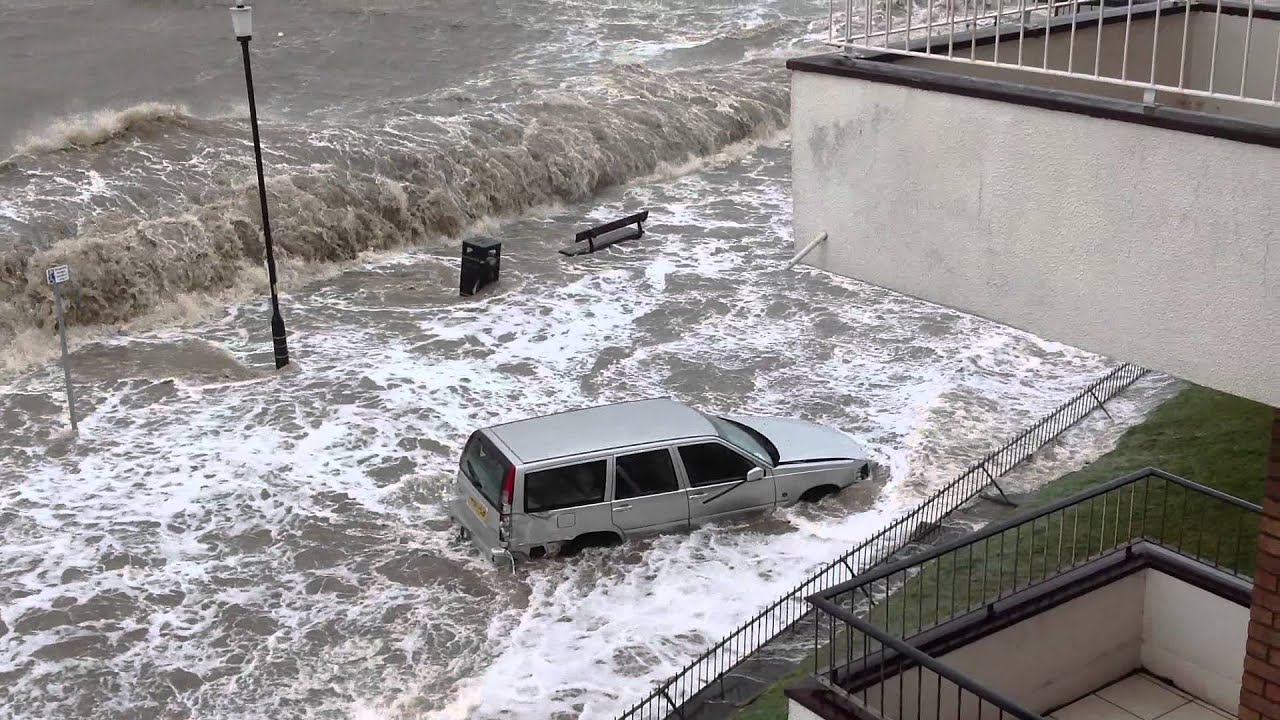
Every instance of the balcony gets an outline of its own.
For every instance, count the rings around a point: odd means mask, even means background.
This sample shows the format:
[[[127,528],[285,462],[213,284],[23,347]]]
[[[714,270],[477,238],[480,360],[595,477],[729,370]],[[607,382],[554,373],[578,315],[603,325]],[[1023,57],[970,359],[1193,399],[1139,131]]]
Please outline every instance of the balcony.
[[[1246,653],[1254,556],[1260,507],[1158,470],[1146,469],[858,577],[808,599],[823,620],[814,637],[813,676],[787,691],[792,719],[925,720],[1039,719],[1080,720],[1134,717],[1185,720],[1235,715],[1241,691],[1241,665]]]

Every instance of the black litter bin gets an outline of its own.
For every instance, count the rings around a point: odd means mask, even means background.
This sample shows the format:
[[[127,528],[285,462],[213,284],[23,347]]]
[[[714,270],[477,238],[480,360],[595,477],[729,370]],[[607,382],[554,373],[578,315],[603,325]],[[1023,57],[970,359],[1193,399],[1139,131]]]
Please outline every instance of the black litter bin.
[[[480,237],[463,241],[460,280],[460,296],[471,296],[487,286],[498,281],[500,272],[501,242],[494,238]]]

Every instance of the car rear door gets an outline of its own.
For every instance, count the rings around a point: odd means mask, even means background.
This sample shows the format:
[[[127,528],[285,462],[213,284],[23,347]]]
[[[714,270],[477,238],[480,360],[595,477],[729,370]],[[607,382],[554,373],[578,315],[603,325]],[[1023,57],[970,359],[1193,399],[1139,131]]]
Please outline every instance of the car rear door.
[[[614,525],[627,536],[687,528],[689,524],[689,508],[687,495],[680,484],[671,448],[665,447],[617,455],[614,460],[614,499],[611,506]]]
[[[525,471],[517,505],[524,513],[514,521],[513,533],[518,544],[523,546],[570,540],[586,533],[612,531],[613,525],[607,487],[608,457],[566,461],[553,465]]]
[[[775,482],[771,471],[725,443],[710,440],[678,446],[677,455],[689,486],[687,496],[691,526],[727,518],[739,514],[772,509],[775,505]],[[761,480],[746,482],[748,470],[760,467],[765,475]]]
[[[469,439],[460,459],[454,497],[451,502],[451,514],[466,530],[476,545],[487,551],[500,546],[499,535],[501,493],[505,478],[515,470],[511,461],[493,441],[482,431],[476,431]]]

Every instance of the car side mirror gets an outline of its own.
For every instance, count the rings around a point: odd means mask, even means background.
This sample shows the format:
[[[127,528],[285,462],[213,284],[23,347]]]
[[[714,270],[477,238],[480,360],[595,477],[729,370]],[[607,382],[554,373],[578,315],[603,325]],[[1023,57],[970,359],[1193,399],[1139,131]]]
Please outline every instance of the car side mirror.
[[[747,472],[746,479],[747,482],[754,482],[763,479],[765,476],[764,470],[758,467],[754,467]]]

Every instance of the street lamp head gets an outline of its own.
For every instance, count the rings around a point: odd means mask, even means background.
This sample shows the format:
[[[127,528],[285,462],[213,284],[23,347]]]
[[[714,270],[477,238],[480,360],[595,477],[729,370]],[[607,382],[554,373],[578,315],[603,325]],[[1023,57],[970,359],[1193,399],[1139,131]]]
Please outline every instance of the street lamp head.
[[[238,40],[248,40],[252,34],[252,7],[245,5],[243,0],[237,0],[236,6],[230,9],[234,31]]]

